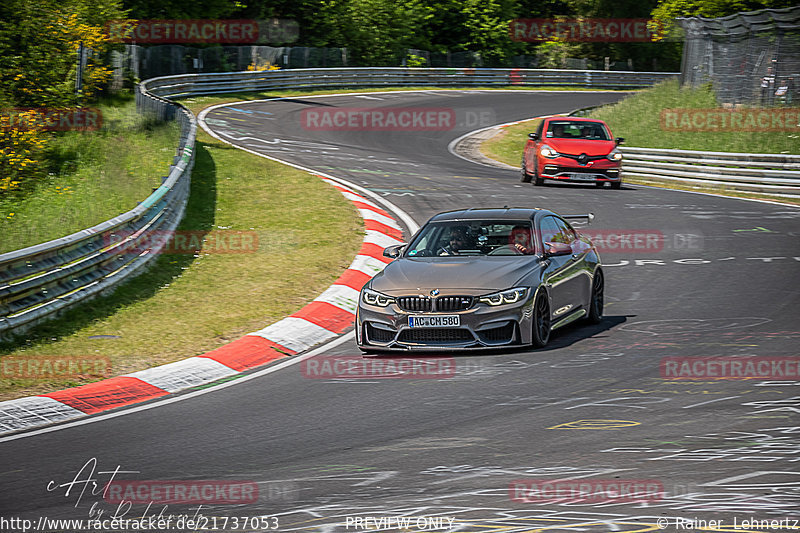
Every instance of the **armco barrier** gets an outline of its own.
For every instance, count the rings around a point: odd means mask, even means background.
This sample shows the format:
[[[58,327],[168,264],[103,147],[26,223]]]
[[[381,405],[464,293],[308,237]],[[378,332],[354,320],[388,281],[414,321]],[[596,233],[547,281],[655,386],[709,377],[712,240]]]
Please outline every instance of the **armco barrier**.
[[[758,154],[692,151],[683,150],[622,147],[623,159],[622,170],[625,176],[630,177],[658,179],[705,185],[721,186],[744,191],[795,196],[800,194],[800,156],[777,154]]]
[[[622,170],[625,176],[682,182],[697,185],[724,186],[729,189],[777,195],[793,196],[800,195],[800,156],[781,154],[758,154],[723,152],[715,152],[629,147],[620,146],[623,155]],[[599,106],[590,106],[571,111],[570,116],[586,117]]]
[[[359,68],[302,69],[249,72],[198,74],[169,76],[148,80],[143,83],[151,94],[167,98],[230,92],[262,91],[266,90],[359,87],[424,86],[451,87],[521,86],[525,87],[564,86],[603,89],[631,89],[651,86],[662,81],[676,77],[676,73],[574,70],[459,68],[413,68],[395,67],[379,68],[365,67]]]
[[[110,289],[123,280],[143,270],[158,254],[160,247],[143,251],[140,242],[149,242],[148,233],[154,231],[165,232],[174,230],[182,218],[189,192],[190,178],[194,160],[193,151],[196,134],[196,119],[188,110],[177,104],[150,95],[138,88],[136,97],[138,110],[165,119],[177,119],[181,126],[181,136],[176,157],[168,175],[159,188],[132,210],[92,227],[58,239],[0,255],[0,336],[10,333],[17,333],[51,315]],[[116,239],[114,235],[123,235],[123,240]]]
[[[562,85],[592,88],[636,88],[648,86],[678,75],[672,73],[571,70],[507,69],[403,68],[378,68],[299,69],[293,70],[181,75],[146,80],[137,86],[136,101],[139,112],[151,114],[162,120],[178,119],[181,124],[181,138],[175,162],[162,186],[133,210],[93,227],[56,240],[0,255],[0,337],[10,333],[17,333],[49,316],[112,288],[119,282],[140,271],[159,254],[159,248],[141,252],[140,242],[149,242],[148,233],[174,230],[181,219],[188,196],[197,120],[186,108],[165,99],[184,96],[260,90],[335,87],[446,86],[543,86]],[[124,239],[116,243],[115,234],[124,235]]]

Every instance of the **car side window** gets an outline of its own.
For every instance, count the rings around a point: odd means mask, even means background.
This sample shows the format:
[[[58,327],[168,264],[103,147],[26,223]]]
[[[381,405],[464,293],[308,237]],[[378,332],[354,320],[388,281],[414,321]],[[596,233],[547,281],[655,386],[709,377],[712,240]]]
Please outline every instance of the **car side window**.
[[[558,234],[559,230],[554,217],[550,216],[546,216],[541,219],[539,227],[542,243],[551,242],[559,242],[552,239]]]
[[[554,219],[558,229],[558,233],[554,236],[555,242],[560,242],[570,244],[576,240],[577,236],[573,228],[564,220],[558,217],[551,217]]]
[[[554,216],[547,216],[543,218],[541,225],[541,233],[543,242],[571,244],[577,237],[571,226],[564,220]]]

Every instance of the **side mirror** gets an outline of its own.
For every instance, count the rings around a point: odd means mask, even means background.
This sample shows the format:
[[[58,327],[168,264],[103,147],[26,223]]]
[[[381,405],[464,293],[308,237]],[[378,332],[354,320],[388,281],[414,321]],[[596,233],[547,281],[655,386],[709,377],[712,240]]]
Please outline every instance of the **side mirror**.
[[[559,256],[568,255],[572,254],[572,249],[571,245],[564,243],[557,243],[545,242],[544,244],[546,248],[545,257],[550,256]]]
[[[407,245],[407,243],[401,243],[403,244],[389,246],[389,247],[385,248],[383,252],[383,256],[388,257],[394,259],[400,256]]]
[[[535,133],[530,133],[528,134],[528,138],[535,141],[536,139],[537,141],[539,137],[537,133],[533,132]]]
[[[615,139],[615,143],[618,145],[622,144],[623,143],[625,139],[621,137],[619,137]]]

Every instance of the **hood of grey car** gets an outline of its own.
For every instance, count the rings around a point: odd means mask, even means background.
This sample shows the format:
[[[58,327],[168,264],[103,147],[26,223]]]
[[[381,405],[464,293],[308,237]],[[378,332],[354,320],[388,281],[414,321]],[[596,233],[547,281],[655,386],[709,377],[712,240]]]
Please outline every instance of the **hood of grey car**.
[[[470,291],[475,290],[483,292],[512,288],[527,273],[540,267],[538,257],[533,256],[491,257],[474,257],[432,258],[400,258],[387,265],[385,269],[372,279],[372,289],[393,296],[420,291],[459,289]]]

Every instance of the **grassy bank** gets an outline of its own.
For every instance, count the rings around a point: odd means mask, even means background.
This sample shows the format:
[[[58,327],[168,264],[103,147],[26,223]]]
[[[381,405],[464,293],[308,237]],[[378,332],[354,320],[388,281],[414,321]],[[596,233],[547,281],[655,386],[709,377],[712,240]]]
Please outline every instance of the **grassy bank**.
[[[618,103],[593,110],[590,117],[607,121],[615,136],[624,136],[626,145],[639,147],[753,153],[773,153],[800,154],[800,136],[797,132],[781,131],[765,131],[749,132],[743,131],[709,132],[667,131],[661,127],[661,110],[675,108],[704,109],[717,107],[713,91],[708,87],[693,89],[679,87],[677,79],[636,94]]]
[[[153,124],[136,113],[133,95],[123,95],[98,104],[104,120],[102,130],[95,132],[66,132],[57,134],[49,141],[44,162],[48,176],[19,192],[3,194],[0,199],[0,253],[6,252],[58,238],[97,224],[133,208],[161,184],[161,176],[165,175],[174,155],[180,133],[177,124]]]
[[[355,209],[341,194],[318,178],[231,147],[199,131],[189,204],[180,230],[255,231],[258,245],[254,253],[216,254],[211,247],[196,255],[162,255],[149,271],[117,289],[113,294],[66,313],[61,319],[41,325],[13,343],[0,344],[0,357],[28,358],[101,356],[110,358],[113,375],[124,374],[204,353],[293,313],[326,289],[352,261],[363,238],[363,226]],[[95,374],[74,378],[43,381],[18,378],[0,378],[0,400],[48,392],[101,379]],[[205,105],[228,98],[208,99],[202,104],[191,104],[196,113]]]
[[[644,91],[639,92],[617,103],[593,110],[589,117],[607,121],[614,135],[625,137],[625,146],[731,152],[800,154],[800,134],[784,131],[750,132],[739,131],[729,132],[674,132],[662,130],[660,122],[661,109],[674,108],[715,108],[716,102],[713,94],[709,88],[681,89],[676,81],[670,81]],[[535,131],[539,121],[533,120],[506,127],[499,133],[482,144],[481,152],[488,157],[518,167],[529,132]],[[800,200],[764,194],[737,191],[723,186],[698,186],[682,184],[667,180],[627,178],[625,182],[682,190],[709,192],[735,197],[771,200],[800,205]]]

